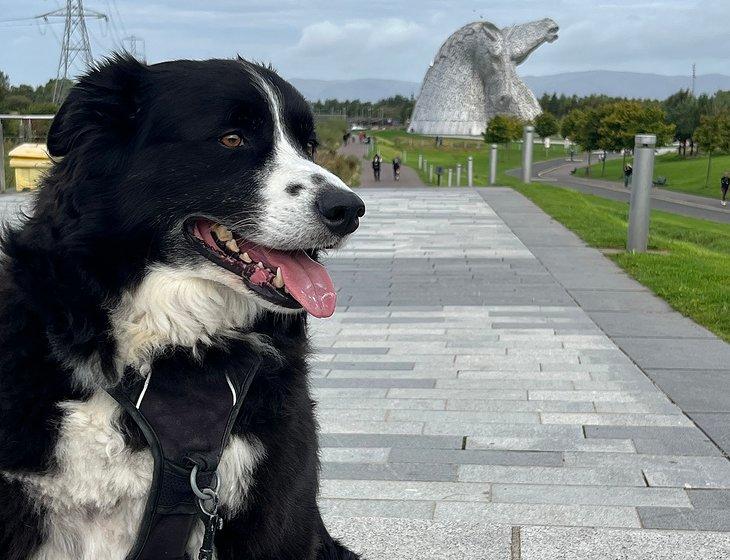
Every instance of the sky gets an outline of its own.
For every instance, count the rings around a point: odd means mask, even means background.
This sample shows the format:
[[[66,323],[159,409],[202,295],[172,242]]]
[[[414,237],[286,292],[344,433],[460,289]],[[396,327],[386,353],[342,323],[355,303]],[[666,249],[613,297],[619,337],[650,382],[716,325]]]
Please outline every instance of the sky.
[[[246,58],[269,62],[286,78],[327,79],[384,78],[420,82],[440,44],[459,27],[474,20],[488,20],[501,27],[548,17],[560,24],[560,37],[555,43],[542,45],[518,70],[524,76],[601,69],[689,76],[693,62],[697,64],[697,74],[730,74],[730,0],[332,0],[328,2],[316,0],[84,0],[85,8],[108,14],[109,20],[89,20],[87,24],[95,58],[121,48],[124,37],[134,35],[144,39],[148,63],[178,58],[228,58],[240,54]],[[52,23],[21,19],[57,9],[66,3],[59,0],[0,0],[0,69],[10,76],[11,83],[41,84],[56,75],[63,24],[61,18]]]

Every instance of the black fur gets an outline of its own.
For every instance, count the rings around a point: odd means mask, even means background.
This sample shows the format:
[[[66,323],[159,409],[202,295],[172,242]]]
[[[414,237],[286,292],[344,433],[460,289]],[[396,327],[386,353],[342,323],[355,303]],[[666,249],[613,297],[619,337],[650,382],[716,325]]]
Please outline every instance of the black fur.
[[[180,238],[180,221],[192,214],[231,215],[261,202],[256,178],[272,152],[273,121],[266,101],[251,79],[252,70],[265,78],[281,95],[283,117],[292,139],[305,154],[314,134],[312,118],[304,98],[271,70],[238,60],[182,61],[146,66],[128,57],[115,57],[79,80],[56,117],[48,135],[49,152],[58,159],[40,191],[31,216],[5,234],[3,242],[4,261],[0,277],[0,471],[16,474],[54,472],[53,453],[62,414],[58,402],[89,399],[95,387],[76,383],[72,377],[74,364],[90,361],[98,366],[97,387],[118,382],[109,311],[124,292],[139,283],[150,263],[198,262]],[[280,357],[263,353],[264,363],[249,392],[234,428],[234,434],[253,434],[263,443],[267,456],[257,467],[244,512],[228,518],[216,541],[219,560],[357,560],[357,556],[334,541],[324,527],[316,504],[318,469],[316,426],[307,382],[305,317],[266,313],[252,330],[270,338]],[[17,560],[31,556],[43,540],[44,507],[25,494],[21,484],[0,474],[0,556]],[[174,352],[152,368],[162,367],[165,360],[176,360],[176,367],[212,374],[235,374],[253,348],[245,342],[229,341],[224,345],[201,350],[199,358],[188,352]],[[216,140],[233,129],[245,137],[246,149],[228,150]],[[127,443],[135,449],[145,445],[132,423],[127,422]]]

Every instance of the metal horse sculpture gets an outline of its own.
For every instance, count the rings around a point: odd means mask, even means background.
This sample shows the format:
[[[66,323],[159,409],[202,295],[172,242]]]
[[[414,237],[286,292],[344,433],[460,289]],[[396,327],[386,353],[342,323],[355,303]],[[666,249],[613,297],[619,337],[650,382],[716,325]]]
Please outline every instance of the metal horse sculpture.
[[[487,121],[497,114],[512,114],[528,121],[542,112],[537,99],[516,73],[516,68],[540,45],[557,39],[558,26],[552,19],[544,19],[501,29],[486,21],[470,23],[454,33],[444,42],[425,76],[408,131],[432,135],[459,135],[476,136],[484,132]]]

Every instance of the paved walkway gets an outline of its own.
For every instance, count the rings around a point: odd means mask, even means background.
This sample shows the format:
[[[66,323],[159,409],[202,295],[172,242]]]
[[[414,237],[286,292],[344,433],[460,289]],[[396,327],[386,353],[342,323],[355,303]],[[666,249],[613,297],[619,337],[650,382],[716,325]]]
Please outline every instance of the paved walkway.
[[[580,162],[567,162],[563,160],[551,160],[534,164],[533,172],[538,179],[547,182],[555,182],[572,189],[614,200],[627,202],[630,197],[630,191],[626,189],[619,183],[602,179],[586,177],[581,174],[571,176],[570,171],[575,168],[582,166]],[[652,208],[686,216],[700,218],[723,223],[730,223],[730,207],[721,207],[719,199],[720,193],[718,188],[714,191],[707,190],[718,195],[715,199],[655,187],[652,191]],[[520,169],[507,172],[519,176]]]
[[[362,161],[361,186],[366,187],[402,187],[425,186],[415,170],[408,166],[402,164],[400,172],[400,179],[397,183],[393,177],[391,161],[385,160],[381,168],[381,181],[377,182],[374,179],[373,173],[370,161]],[[340,148],[339,152],[343,154],[355,156],[362,159],[367,152],[367,145],[356,142]]]
[[[369,210],[361,228],[347,248],[328,260],[340,290],[340,309],[331,321],[313,321],[314,342],[320,351],[313,363],[322,434],[323,474],[321,504],[333,533],[374,559],[509,559],[600,558],[635,559],[728,558],[730,549],[730,505],[730,461],[682,406],[714,410],[717,430],[709,436],[726,445],[730,378],[728,345],[677,314],[521,196],[508,189],[410,190],[361,190]],[[726,381],[715,396],[703,394],[702,383],[690,377],[711,381],[718,376]],[[675,392],[671,399],[661,387],[663,383]],[[694,391],[695,403],[681,401]]]

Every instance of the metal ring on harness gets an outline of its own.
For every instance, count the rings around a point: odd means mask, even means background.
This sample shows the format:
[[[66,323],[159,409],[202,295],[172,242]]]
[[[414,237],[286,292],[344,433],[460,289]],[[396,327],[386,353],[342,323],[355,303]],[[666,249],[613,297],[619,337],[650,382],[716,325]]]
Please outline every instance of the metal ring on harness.
[[[208,490],[216,496],[220,487],[220,479],[217,472],[214,472],[215,484],[215,488],[208,488],[200,489],[197,483],[197,476],[199,468],[198,464],[194,465],[190,475],[190,482],[191,488],[197,497],[202,500],[209,500],[214,498],[204,491]]]

